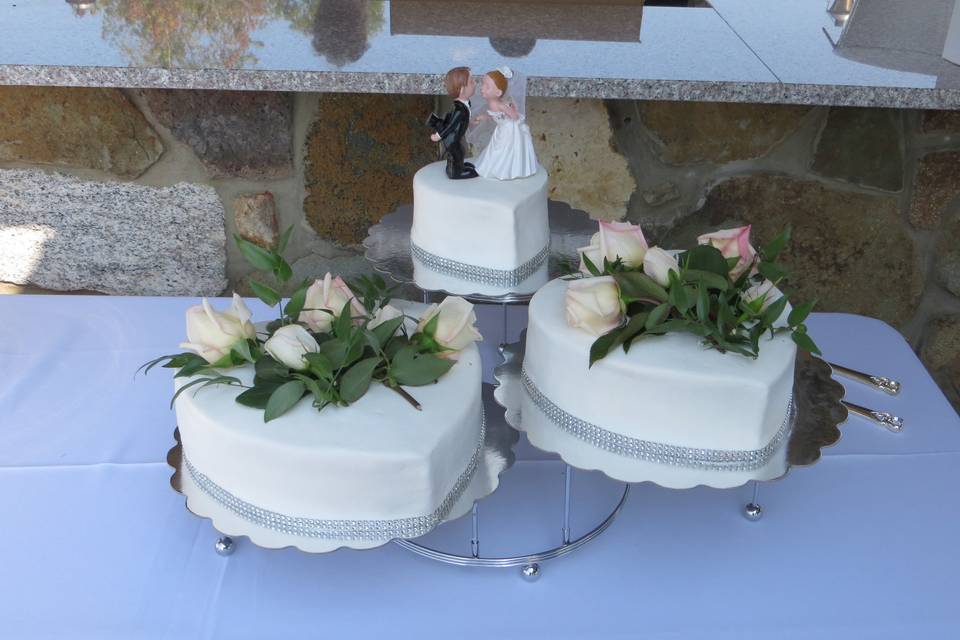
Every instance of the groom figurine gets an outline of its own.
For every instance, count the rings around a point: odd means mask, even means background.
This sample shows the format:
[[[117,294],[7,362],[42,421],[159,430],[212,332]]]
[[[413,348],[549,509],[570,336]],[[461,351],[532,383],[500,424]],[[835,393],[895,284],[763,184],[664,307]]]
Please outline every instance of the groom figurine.
[[[447,162],[446,173],[449,179],[465,179],[474,178],[478,175],[473,165],[464,161],[464,137],[470,122],[470,107],[469,100],[476,90],[476,84],[468,67],[456,67],[447,72],[445,79],[445,87],[450,97],[454,99],[453,110],[442,119],[432,113],[427,123],[434,131],[430,140],[443,143]]]

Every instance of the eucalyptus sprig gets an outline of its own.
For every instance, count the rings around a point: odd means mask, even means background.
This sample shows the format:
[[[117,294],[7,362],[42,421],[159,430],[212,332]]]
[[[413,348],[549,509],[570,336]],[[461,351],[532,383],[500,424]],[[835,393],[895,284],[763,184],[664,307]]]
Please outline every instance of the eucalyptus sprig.
[[[619,345],[627,353],[635,342],[655,336],[678,332],[696,335],[706,345],[722,352],[731,352],[754,358],[758,357],[761,336],[788,332],[798,347],[819,355],[820,350],[810,336],[804,323],[817,301],[796,305],[787,316],[785,325],[777,324],[789,301],[785,295],[771,301],[767,294],[748,296],[766,281],[779,288],[790,275],[776,260],[789,241],[789,228],[760,250],[749,265],[738,274],[731,271],[738,263],[739,258],[725,258],[720,250],[707,244],[699,245],[675,256],[680,270],[670,270],[664,286],[644,272],[643,266],[627,266],[618,258],[612,262],[605,258],[601,267],[583,255],[584,267],[594,276],[610,275],[618,285],[625,319],[618,327],[598,338],[590,348],[590,366]]]

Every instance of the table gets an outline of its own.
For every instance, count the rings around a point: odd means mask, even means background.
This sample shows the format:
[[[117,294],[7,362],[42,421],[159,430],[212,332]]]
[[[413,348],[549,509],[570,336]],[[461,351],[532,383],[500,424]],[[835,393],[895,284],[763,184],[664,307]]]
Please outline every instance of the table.
[[[785,480],[761,487],[765,518],[753,524],[740,515],[750,489],[673,491],[646,484],[636,485],[622,515],[602,537],[576,554],[545,565],[543,579],[533,584],[519,580],[515,571],[466,569],[435,564],[390,545],[372,551],[309,555],[292,550],[265,551],[242,539],[235,555],[220,558],[211,549],[216,536],[208,522],[190,515],[168,484],[171,471],[163,459],[172,442],[174,416],[168,409],[171,385],[167,370],[134,379],[136,367],[159,354],[174,352],[184,335],[183,313],[196,299],[81,296],[0,296],[0,587],[0,638],[210,638],[365,637],[390,633],[391,637],[796,638],[955,638],[960,636],[960,516],[956,494],[960,486],[960,420],[900,335],[881,321],[843,314],[814,314],[808,325],[830,361],[891,376],[905,383],[900,397],[890,397],[853,382],[845,382],[851,401],[896,412],[907,420],[905,432],[897,436],[854,416],[842,427],[843,439],[813,468],[792,470]],[[502,489],[482,503],[485,553],[504,551],[516,530],[551,545],[559,536],[561,463],[523,446],[518,464],[504,475]],[[616,492],[601,475],[576,472],[575,533],[610,506]],[[502,335],[501,308],[479,310],[488,364]],[[445,525],[432,534],[435,542],[461,539],[467,552],[469,518]],[[523,325],[525,309],[509,307],[508,337],[515,340]],[[249,301],[256,318],[267,317],[258,301]]]

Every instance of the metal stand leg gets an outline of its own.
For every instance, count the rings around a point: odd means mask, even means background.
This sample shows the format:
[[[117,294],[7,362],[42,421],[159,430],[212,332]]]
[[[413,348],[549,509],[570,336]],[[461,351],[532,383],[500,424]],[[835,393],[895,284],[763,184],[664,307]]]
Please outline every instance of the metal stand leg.
[[[471,550],[472,558],[479,558],[479,524],[478,507],[476,503],[473,504],[471,518],[472,516],[472,527]]]
[[[571,540],[570,514],[571,504],[571,489],[573,469],[570,465],[565,465],[564,470],[564,500],[563,515],[562,538],[564,545],[570,544]]]
[[[509,343],[508,330],[508,307],[505,303],[501,305],[503,323],[502,327],[503,331],[501,344],[505,345]]]
[[[228,536],[222,536],[215,542],[215,550],[218,555],[223,556],[230,556],[235,550],[236,544],[232,538]]]
[[[763,510],[758,501],[759,485],[758,481],[752,481],[753,488],[752,499],[744,508],[744,517],[751,521],[757,521],[762,518]]]

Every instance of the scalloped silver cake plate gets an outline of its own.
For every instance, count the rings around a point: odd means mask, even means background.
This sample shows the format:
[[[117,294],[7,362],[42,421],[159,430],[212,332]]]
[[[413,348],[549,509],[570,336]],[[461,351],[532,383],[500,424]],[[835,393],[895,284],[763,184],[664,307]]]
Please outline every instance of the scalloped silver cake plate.
[[[167,462],[174,470],[170,483],[173,489],[185,497],[186,507],[194,515],[211,520],[213,527],[220,533],[236,538],[243,536],[258,546],[269,549],[294,548],[311,553],[327,553],[341,548],[370,549],[389,543],[391,539],[376,540],[322,539],[287,534],[252,523],[223,506],[197,485],[183,463],[183,453],[178,430],[174,430],[176,445],[168,451]],[[474,503],[493,493],[498,488],[500,475],[512,466],[515,460],[514,447],[520,435],[504,421],[493,398],[492,386],[485,384],[483,393],[486,416],[486,433],[482,453],[470,483],[442,520],[441,524],[455,520],[471,512]]]
[[[599,470],[613,479],[628,483],[651,482],[667,488],[684,489],[702,485],[715,488],[731,488],[741,486],[751,481],[769,481],[781,478],[794,466],[806,466],[815,463],[821,457],[821,449],[836,444],[841,435],[838,425],[847,420],[847,411],[841,402],[844,395],[844,386],[832,379],[830,367],[822,359],[798,351],[794,382],[794,403],[788,432],[783,444],[763,467],[746,471],[698,469],[640,460],[601,449],[559,428],[531,403],[521,381],[521,374],[525,337],[525,333],[520,342],[500,348],[505,362],[494,370],[498,385],[494,393],[496,401],[504,407],[506,421],[515,428],[526,433],[532,445],[542,450],[557,454],[568,464],[581,470]]]
[[[366,258],[373,263],[375,269],[401,284],[412,284],[429,293],[462,296],[476,302],[508,304],[528,302],[539,288],[550,280],[565,274],[565,265],[573,263],[574,269],[579,262],[577,248],[587,245],[597,229],[597,222],[591,219],[587,213],[574,209],[564,203],[548,201],[548,214],[551,236],[550,247],[545,269],[541,269],[514,287],[506,289],[454,277],[434,271],[411,256],[410,234],[413,218],[412,205],[404,205],[383,217],[379,223],[371,227],[363,243]]]

